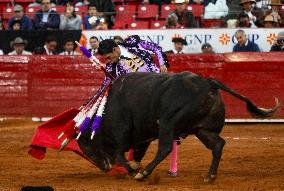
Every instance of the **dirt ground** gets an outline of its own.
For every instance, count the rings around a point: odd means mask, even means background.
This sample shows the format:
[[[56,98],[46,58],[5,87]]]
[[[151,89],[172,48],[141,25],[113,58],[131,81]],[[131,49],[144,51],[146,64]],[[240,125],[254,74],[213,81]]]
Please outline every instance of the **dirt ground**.
[[[121,191],[125,190],[142,191],[151,190],[158,191],[165,190],[169,191],[186,190],[284,190],[284,124],[234,124],[226,125],[221,135],[226,141],[226,143],[219,169],[219,173],[216,181],[212,184],[208,184],[204,183],[201,175],[207,172],[211,159],[211,152],[204,147],[195,137],[190,137],[182,141],[179,152],[179,173],[178,177],[168,177],[166,173],[168,169],[168,160],[163,161],[155,170],[152,177],[160,177],[160,181],[153,185],[151,183],[151,178],[142,182],[136,182],[129,177],[122,179],[107,176],[87,161],[72,152],[65,152],[59,153],[53,150],[49,150],[45,159],[41,161],[36,160],[27,154],[31,138],[35,128],[39,123],[32,122],[28,119],[19,119],[0,121],[0,190],[18,190],[23,186],[52,186],[56,191],[67,190],[100,190]],[[144,166],[153,158],[158,143],[154,141],[143,161]]]

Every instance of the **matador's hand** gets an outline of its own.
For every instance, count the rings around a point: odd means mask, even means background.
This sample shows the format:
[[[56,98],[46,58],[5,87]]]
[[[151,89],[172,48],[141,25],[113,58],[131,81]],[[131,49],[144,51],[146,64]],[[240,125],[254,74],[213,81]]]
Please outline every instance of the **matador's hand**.
[[[167,67],[165,65],[161,65],[160,67],[161,73],[167,73]]]

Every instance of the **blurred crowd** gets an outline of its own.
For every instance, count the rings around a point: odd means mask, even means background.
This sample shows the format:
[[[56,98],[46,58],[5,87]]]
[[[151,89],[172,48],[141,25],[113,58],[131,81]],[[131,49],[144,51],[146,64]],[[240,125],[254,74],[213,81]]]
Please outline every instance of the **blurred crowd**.
[[[282,0],[203,0],[147,0],[141,1],[125,0],[76,0],[72,1],[68,0],[34,0],[34,2],[27,5],[15,4],[8,4],[3,8],[2,15],[2,20],[0,16],[0,30],[54,30],[58,29],[63,30],[90,30],[105,30],[115,28],[114,25],[120,21],[118,14],[130,12],[126,6],[121,12],[121,9],[117,10],[118,6],[137,5],[136,10],[139,5],[145,5],[154,4],[160,7],[155,18],[150,18],[150,20],[160,21],[159,28],[185,28],[212,27],[208,22],[212,24],[212,18],[217,25],[213,25],[213,27],[226,27],[235,28],[239,27],[246,28],[251,28],[264,27],[268,28],[280,27],[284,25],[284,8]],[[136,16],[138,10],[131,15],[126,15],[130,21],[145,21]],[[195,7],[189,7],[189,5],[200,5],[203,10],[199,15],[194,13]],[[36,10],[33,14],[26,14],[29,9]],[[65,9],[58,12],[56,6]],[[162,17],[164,11],[167,13],[167,17]],[[82,11],[79,11],[82,7],[86,8]],[[8,11],[11,16],[7,18]],[[174,6],[173,10],[169,9]]]
[[[57,52],[57,48],[58,44],[57,40],[55,36],[47,36],[47,37],[43,46],[34,48],[33,52],[30,52],[25,49],[28,43],[27,40],[20,37],[16,37],[13,41],[10,42],[10,46],[14,50],[8,53],[8,55],[56,55],[73,56],[82,55],[78,48],[77,49],[73,39],[69,39],[67,38],[64,42],[64,50],[61,52]],[[237,42],[232,51],[235,52],[261,52],[260,46],[254,42],[248,39],[246,34],[243,29],[238,29],[234,35]],[[184,49],[187,44],[186,40],[180,37],[175,37],[172,41],[174,49],[164,52],[167,54],[185,54]],[[274,43],[271,47],[270,51],[284,51],[284,31],[279,33]],[[92,36],[89,40],[90,47],[89,52],[93,55],[97,55],[97,52],[99,45],[100,40],[96,36]],[[215,53],[214,46],[208,43],[204,43],[201,47],[200,53],[211,54]],[[123,38],[119,36],[115,36],[114,41],[118,44],[123,42]],[[3,51],[0,48],[0,55],[4,55]]]

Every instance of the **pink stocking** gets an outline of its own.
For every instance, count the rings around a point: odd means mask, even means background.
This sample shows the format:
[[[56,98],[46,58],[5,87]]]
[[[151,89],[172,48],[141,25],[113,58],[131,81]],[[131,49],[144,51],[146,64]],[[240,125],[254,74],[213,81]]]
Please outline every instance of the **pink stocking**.
[[[169,171],[174,173],[177,172],[177,158],[178,150],[177,141],[173,141],[173,146],[172,151],[170,155],[170,169]]]

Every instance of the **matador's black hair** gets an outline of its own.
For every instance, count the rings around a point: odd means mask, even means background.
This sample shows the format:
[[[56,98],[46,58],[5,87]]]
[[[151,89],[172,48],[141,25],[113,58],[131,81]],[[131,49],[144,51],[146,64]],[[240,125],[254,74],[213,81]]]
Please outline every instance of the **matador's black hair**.
[[[113,48],[118,47],[118,46],[113,39],[106,39],[102,41],[99,44],[98,53],[101,55],[103,55],[113,52]]]

